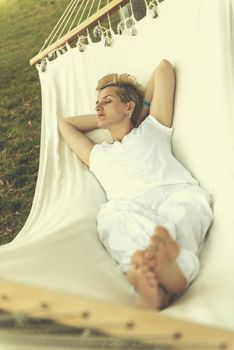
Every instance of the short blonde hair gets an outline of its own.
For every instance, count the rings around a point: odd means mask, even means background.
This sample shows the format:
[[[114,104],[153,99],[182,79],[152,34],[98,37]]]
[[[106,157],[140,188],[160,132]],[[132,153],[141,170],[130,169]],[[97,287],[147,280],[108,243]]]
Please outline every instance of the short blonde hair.
[[[108,74],[99,80],[96,89],[99,92],[105,88],[111,86],[117,87],[117,94],[120,98],[122,102],[126,103],[131,101],[135,101],[135,108],[132,115],[132,123],[136,126],[139,115],[142,108],[143,103],[144,91],[144,87],[139,83],[135,77],[128,74]]]

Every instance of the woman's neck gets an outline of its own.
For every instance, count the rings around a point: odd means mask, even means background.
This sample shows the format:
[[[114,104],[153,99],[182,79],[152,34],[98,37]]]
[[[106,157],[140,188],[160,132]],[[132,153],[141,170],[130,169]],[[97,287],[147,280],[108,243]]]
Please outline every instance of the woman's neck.
[[[121,126],[116,126],[112,128],[109,128],[109,130],[111,134],[113,141],[113,142],[117,141],[121,142],[124,137],[125,136],[131,132],[131,131],[134,127],[132,123],[130,122],[129,124],[125,124]]]

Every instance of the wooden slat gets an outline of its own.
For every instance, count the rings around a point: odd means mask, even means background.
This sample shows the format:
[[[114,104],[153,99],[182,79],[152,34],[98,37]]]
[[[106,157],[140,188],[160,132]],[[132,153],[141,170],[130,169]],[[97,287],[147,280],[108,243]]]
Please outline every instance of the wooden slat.
[[[94,26],[105,17],[108,13],[111,14],[116,11],[119,7],[120,5],[122,6],[126,4],[130,0],[114,0],[102,8],[96,13],[82,23],[66,34],[54,43],[45,49],[35,56],[30,60],[30,65],[35,65],[35,64],[40,62],[51,52],[67,43],[69,43],[76,39],[78,34],[80,34],[86,30],[88,28],[90,28]]]
[[[156,344],[172,346],[176,349],[187,350],[193,349],[208,350],[214,349],[227,350],[234,350],[234,332],[213,327],[199,325],[191,322],[178,320],[163,315],[157,312],[141,310],[122,304],[107,303],[101,300],[82,297],[78,295],[65,293],[57,291],[38,288],[4,280],[0,280],[0,308],[9,312],[17,314],[21,313],[36,318],[47,318],[61,324],[74,327],[85,327],[98,330],[104,333],[127,339],[133,339],[150,344]]]

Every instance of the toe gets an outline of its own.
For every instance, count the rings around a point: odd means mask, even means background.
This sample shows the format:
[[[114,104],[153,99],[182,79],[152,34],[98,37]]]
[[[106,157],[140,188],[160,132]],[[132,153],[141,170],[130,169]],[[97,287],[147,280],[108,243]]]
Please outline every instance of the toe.
[[[141,269],[140,267],[141,272],[146,273],[149,271],[150,271],[148,265],[145,265],[145,264],[141,266]]]
[[[151,268],[154,268],[156,265],[156,259],[152,258],[154,259],[150,259],[148,262],[148,266]]]
[[[167,241],[165,240],[171,239],[171,238],[170,234],[166,228],[159,226],[158,226],[155,231],[155,237],[156,237],[162,241]]]
[[[145,275],[148,279],[153,278],[155,278],[155,273],[150,270],[148,271],[147,271]]]
[[[127,275],[127,280],[128,278],[129,283],[135,287],[136,287],[136,273],[137,271],[134,265],[131,265],[126,275]]]
[[[144,257],[148,260],[154,257],[155,255],[155,247],[153,245],[149,245],[147,249],[146,249],[144,253]]]
[[[164,239],[164,238],[159,235],[157,230],[156,233],[153,234],[150,239],[151,241],[151,246],[154,246],[152,247],[157,248],[163,243]]]
[[[132,264],[136,266],[139,266],[143,264],[144,262],[144,255],[142,251],[137,251],[132,255],[131,262]]]
[[[149,285],[152,287],[156,287],[157,284],[155,279],[150,279],[149,281]]]

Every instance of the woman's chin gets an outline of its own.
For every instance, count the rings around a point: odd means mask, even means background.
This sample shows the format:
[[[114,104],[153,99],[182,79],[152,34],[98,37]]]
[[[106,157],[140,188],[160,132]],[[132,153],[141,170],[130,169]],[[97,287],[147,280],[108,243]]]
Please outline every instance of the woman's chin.
[[[101,119],[103,118],[99,118],[97,122],[98,127],[100,128],[104,128],[106,124],[105,120],[103,119],[105,118]]]

